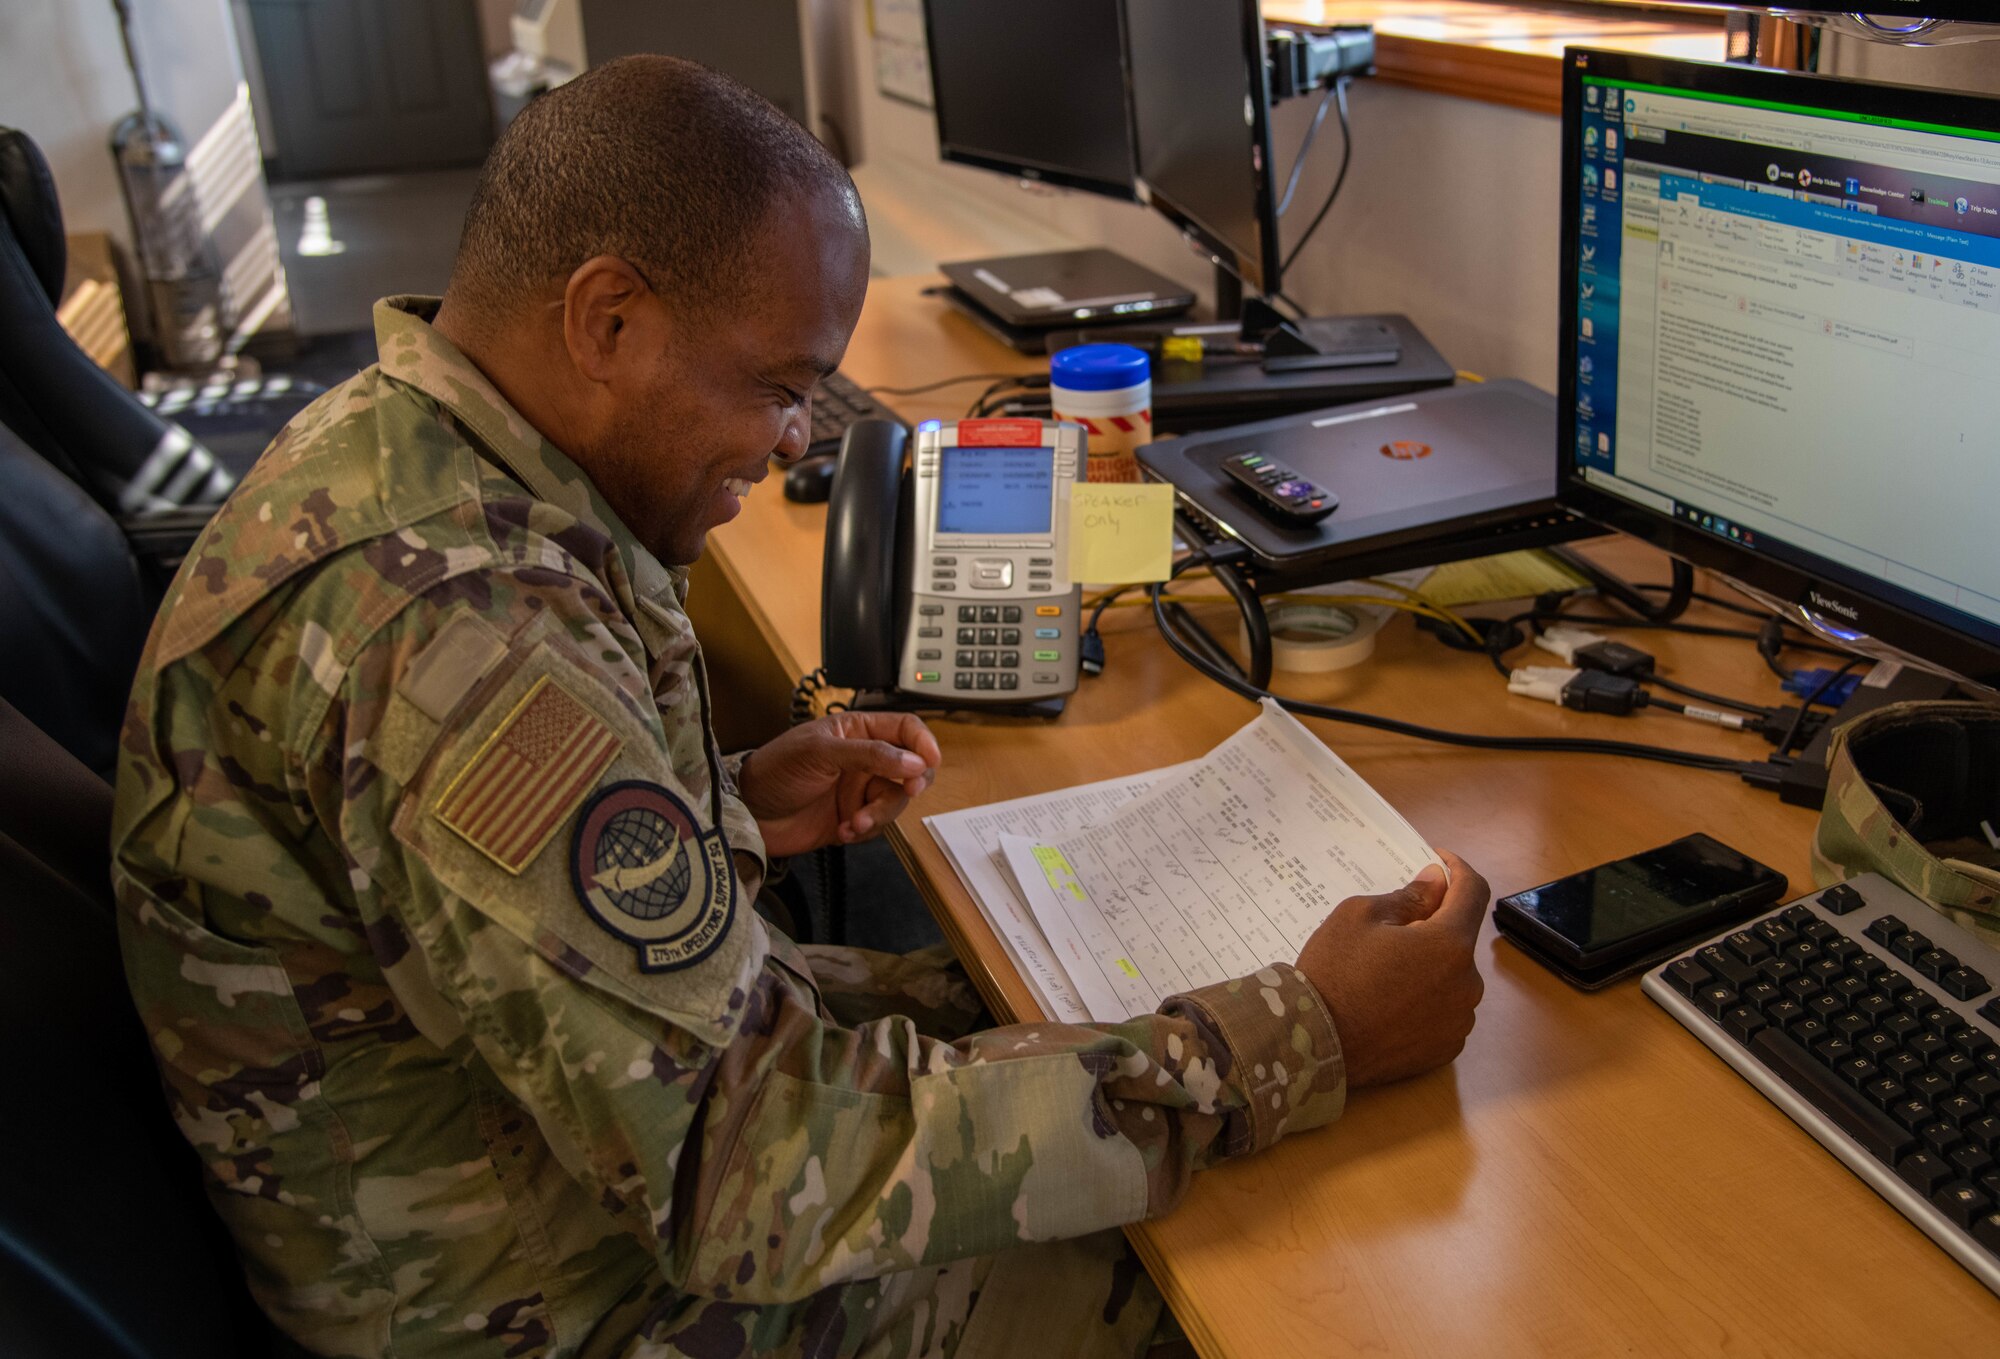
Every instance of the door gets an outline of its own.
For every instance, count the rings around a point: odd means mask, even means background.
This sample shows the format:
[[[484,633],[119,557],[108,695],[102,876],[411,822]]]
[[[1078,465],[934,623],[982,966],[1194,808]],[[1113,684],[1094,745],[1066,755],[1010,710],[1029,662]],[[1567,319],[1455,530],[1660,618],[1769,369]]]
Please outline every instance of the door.
[[[494,135],[476,0],[246,0],[276,147],[266,149],[282,179],[324,178],[383,171],[475,165],[482,161]]]

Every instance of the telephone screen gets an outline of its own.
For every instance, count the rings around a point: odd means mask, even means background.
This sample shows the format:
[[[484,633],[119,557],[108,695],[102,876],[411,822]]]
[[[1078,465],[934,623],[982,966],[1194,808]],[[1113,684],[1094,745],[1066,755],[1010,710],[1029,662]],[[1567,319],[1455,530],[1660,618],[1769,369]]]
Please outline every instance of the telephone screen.
[[[1048,533],[1051,529],[1055,450],[1050,447],[947,447],[942,449],[936,529],[939,533],[985,535]]]

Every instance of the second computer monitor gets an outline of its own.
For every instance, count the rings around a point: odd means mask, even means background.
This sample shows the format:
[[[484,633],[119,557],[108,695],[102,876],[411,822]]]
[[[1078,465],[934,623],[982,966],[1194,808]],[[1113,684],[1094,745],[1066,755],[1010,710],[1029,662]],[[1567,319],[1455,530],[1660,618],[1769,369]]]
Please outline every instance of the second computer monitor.
[[[947,160],[1128,200],[1136,198],[1131,128],[1128,119],[1119,0],[924,0],[940,151]]]
[[[1565,84],[1562,498],[1574,508],[1753,585],[1789,611],[1841,634],[1862,633],[1987,685],[2000,685],[2000,554],[1994,548],[2000,460],[2000,100],[1921,89],[1591,51],[1571,52]]]
[[[1186,230],[1252,290],[1271,293],[1279,288],[1280,270],[1270,151],[1268,82],[1265,73],[1264,38],[1257,0],[1135,0],[1125,6],[1138,174],[1151,205]]]

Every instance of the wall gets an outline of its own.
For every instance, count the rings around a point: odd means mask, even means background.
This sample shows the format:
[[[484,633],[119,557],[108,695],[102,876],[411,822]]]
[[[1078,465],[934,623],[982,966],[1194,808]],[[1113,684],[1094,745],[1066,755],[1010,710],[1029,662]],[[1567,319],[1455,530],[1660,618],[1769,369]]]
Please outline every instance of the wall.
[[[205,224],[217,241],[224,267],[224,293],[237,316],[253,314],[282,296],[282,279],[261,173],[252,115],[238,60],[228,0],[147,0],[134,6],[134,37],[154,107],[178,125],[188,149],[189,167]],[[0,7],[0,122],[28,131],[49,158],[69,231],[107,231],[129,249],[130,229],[108,144],[113,126],[138,105],[110,0],[6,0]],[[127,303],[138,329],[145,334],[141,298],[127,283]]]
[[[1491,377],[1521,377],[1552,390],[1556,381],[1559,185],[1558,118],[1364,80],[1352,87],[1355,160],[1341,197],[1286,280],[1286,291],[1317,314],[1397,310],[1409,314],[1454,365]],[[1026,192],[1000,175],[939,163],[931,114],[878,94],[870,65],[864,4],[853,5],[862,163],[854,172],[869,212],[878,273],[925,272],[939,261],[1104,243],[1210,296],[1212,271],[1161,217],[1137,206],[1041,188]],[[1829,38],[1823,59],[1826,70],[1922,85],[2000,91],[2000,42],[1918,51]],[[1287,246],[1316,209],[1338,159],[1338,130],[1330,117],[1315,148],[1285,235]],[[1274,160],[1283,175],[1311,115],[1311,99],[1280,106],[1274,118]]]
[[[110,0],[6,0],[0,7],[0,123],[27,132],[50,161],[70,231],[108,231],[123,243],[130,237],[108,143],[111,128],[136,103]]]

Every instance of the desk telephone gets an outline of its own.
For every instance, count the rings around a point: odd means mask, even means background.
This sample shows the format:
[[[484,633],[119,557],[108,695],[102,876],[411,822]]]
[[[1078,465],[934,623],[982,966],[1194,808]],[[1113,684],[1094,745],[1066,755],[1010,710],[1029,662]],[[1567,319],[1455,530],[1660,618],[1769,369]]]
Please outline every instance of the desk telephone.
[[[856,706],[1011,709],[1053,716],[1077,685],[1080,590],[1068,575],[1070,490],[1085,468],[1085,434],[1079,425],[1013,418],[921,424],[906,468],[910,436],[899,423],[859,420],[846,433],[830,493],[823,578],[822,651],[828,682],[856,690]]]

